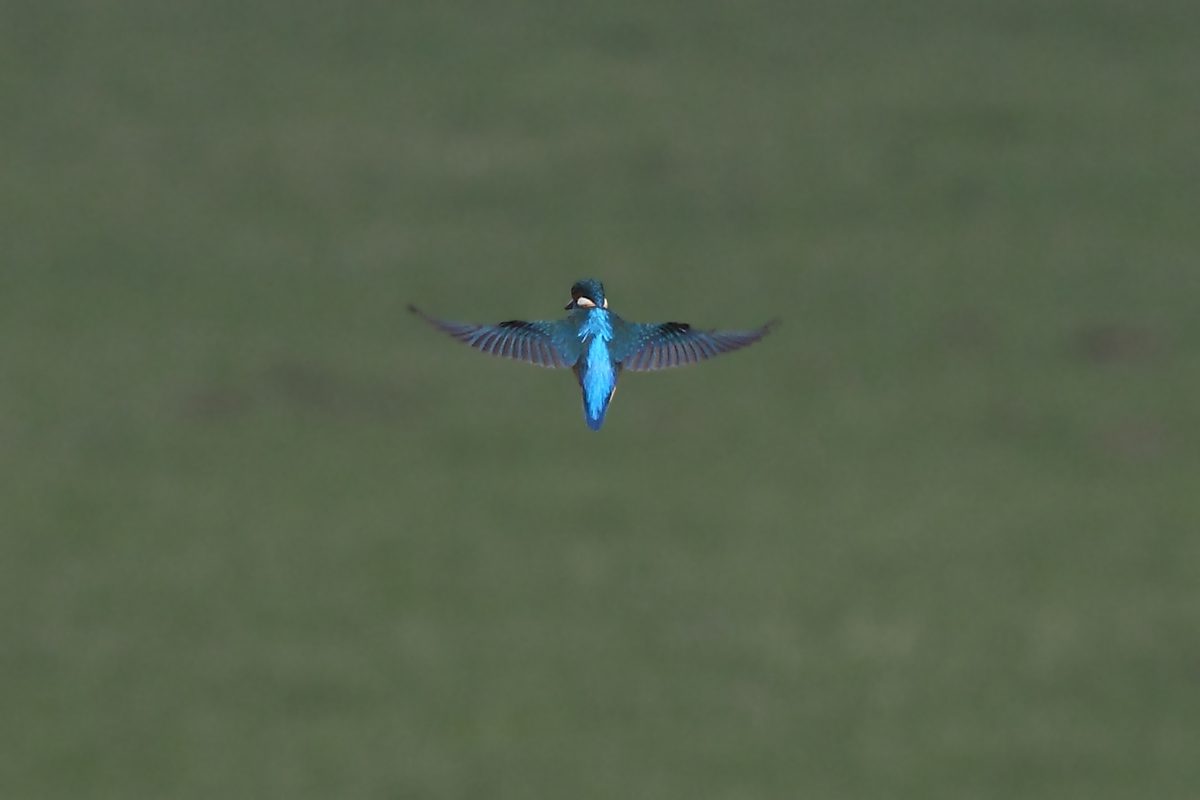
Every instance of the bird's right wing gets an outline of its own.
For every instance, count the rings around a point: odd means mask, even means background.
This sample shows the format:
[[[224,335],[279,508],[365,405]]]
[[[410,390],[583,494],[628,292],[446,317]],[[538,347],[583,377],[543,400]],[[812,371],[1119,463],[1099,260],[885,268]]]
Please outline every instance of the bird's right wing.
[[[561,368],[574,366],[581,354],[581,343],[563,323],[551,321],[527,321],[511,320],[492,325],[484,325],[447,321],[431,317],[410,304],[409,309],[437,329],[485,353],[522,361],[544,367]]]
[[[696,330],[686,323],[668,322],[667,323],[629,324],[627,343],[621,350],[613,353],[613,357],[625,369],[633,371],[647,371],[688,365],[756,343],[770,331],[775,323],[771,322],[757,329],[740,331]]]

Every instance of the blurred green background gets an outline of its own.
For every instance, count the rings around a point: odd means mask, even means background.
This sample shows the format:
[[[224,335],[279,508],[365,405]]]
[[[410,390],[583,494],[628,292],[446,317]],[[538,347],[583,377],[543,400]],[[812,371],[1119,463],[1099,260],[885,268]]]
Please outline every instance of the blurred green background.
[[[0,7],[0,620],[0,795],[5,797],[852,798],[1163,798],[1200,796],[1200,280],[1200,6],[1192,2],[628,2],[530,3],[7,3]],[[784,325],[761,345],[696,369],[625,376],[602,433],[587,431],[572,375],[483,357],[421,325],[404,305],[474,322],[559,316],[573,280],[597,274],[626,318],[745,328],[779,315]]]

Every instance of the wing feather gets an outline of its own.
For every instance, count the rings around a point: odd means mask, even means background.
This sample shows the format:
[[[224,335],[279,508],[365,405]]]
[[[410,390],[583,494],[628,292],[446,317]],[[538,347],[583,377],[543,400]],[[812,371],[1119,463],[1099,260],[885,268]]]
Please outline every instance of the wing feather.
[[[558,329],[559,323],[548,321],[531,321],[511,320],[492,325],[482,325],[442,320],[431,316],[410,305],[409,310],[423,319],[433,327],[482,352],[551,368],[565,368],[573,365],[579,358],[577,341]]]
[[[771,331],[775,323],[771,322],[756,329],[738,331],[696,330],[686,323],[668,322],[667,323],[633,324],[628,325],[629,338],[624,347],[613,355],[624,369],[632,371],[648,371],[689,365],[748,346],[758,341]]]

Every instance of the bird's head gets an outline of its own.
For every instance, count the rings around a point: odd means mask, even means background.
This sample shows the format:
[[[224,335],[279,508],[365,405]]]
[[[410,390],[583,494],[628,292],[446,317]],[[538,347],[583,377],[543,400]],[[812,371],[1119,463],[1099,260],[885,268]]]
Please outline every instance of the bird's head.
[[[604,295],[603,285],[599,280],[590,278],[577,281],[571,288],[571,302],[564,308],[568,309],[601,307],[607,309],[608,303]]]

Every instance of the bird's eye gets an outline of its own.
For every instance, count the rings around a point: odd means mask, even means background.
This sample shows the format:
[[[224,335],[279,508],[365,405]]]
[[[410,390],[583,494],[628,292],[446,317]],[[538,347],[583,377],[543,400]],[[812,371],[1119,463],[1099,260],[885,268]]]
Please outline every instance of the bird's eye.
[[[594,308],[596,305],[592,300],[586,297],[581,296],[574,301],[578,307],[589,308]]]

